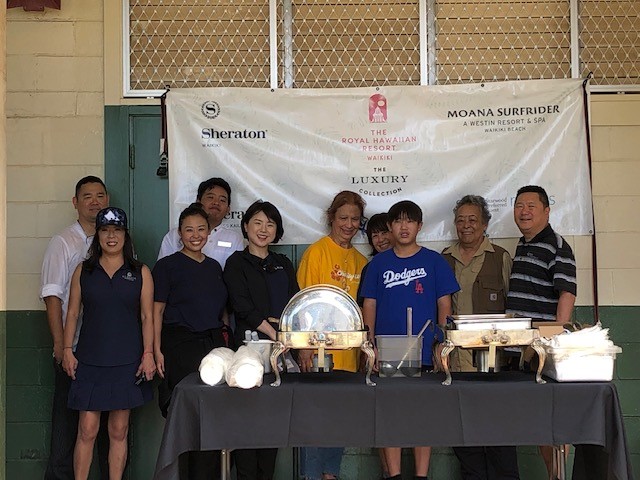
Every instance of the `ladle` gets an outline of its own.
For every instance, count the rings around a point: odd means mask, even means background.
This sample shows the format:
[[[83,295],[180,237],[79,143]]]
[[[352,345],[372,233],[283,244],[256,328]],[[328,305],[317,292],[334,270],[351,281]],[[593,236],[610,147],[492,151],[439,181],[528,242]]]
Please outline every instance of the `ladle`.
[[[415,367],[401,367],[406,360],[409,354],[416,346],[422,335],[431,323],[431,319],[427,321],[415,337],[414,341],[409,344],[403,356],[398,364],[394,365],[389,362],[382,362],[380,366],[380,371],[386,376],[391,377],[395,375],[399,369],[401,370],[405,376],[413,376],[417,373]],[[410,325],[411,307],[407,307],[407,324]],[[411,338],[411,330],[409,329],[408,334]]]

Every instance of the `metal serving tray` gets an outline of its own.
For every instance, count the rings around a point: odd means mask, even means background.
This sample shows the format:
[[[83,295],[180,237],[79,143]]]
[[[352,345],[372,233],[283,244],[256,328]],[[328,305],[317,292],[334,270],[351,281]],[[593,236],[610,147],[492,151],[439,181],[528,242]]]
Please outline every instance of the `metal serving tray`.
[[[376,386],[370,378],[373,369],[374,355],[373,346],[368,339],[368,331],[364,329],[364,324],[361,311],[356,302],[345,292],[336,286],[323,284],[307,287],[293,296],[285,307],[280,319],[277,340],[274,344],[270,359],[276,378],[271,386],[280,386],[281,380],[277,366],[277,357],[287,349],[318,349],[318,370],[325,370],[325,350],[341,350],[359,347],[367,356],[366,381],[367,385]]]
[[[453,315],[451,318],[457,330],[473,331],[484,330],[524,330],[531,329],[532,318],[524,317],[513,314],[474,314],[472,315]]]

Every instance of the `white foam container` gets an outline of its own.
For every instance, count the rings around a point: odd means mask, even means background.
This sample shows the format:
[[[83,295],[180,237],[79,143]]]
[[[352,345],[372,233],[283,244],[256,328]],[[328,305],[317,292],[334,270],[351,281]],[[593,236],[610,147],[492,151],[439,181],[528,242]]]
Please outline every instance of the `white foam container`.
[[[272,370],[270,361],[270,357],[274,341],[265,339],[258,340],[253,340],[249,341],[245,340],[243,343],[250,348],[258,352],[261,357],[264,369],[264,373],[271,373]]]
[[[561,348],[548,346],[544,347],[547,355],[542,373],[546,376],[560,382],[583,381],[611,381],[613,377],[613,372],[616,355],[623,351],[620,347],[613,345],[599,348],[588,347],[572,348]]]

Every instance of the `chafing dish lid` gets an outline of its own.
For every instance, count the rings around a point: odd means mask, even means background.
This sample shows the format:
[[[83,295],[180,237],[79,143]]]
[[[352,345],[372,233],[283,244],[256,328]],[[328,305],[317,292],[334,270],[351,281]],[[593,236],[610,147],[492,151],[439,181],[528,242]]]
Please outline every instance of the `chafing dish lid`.
[[[292,297],[284,309],[279,323],[280,331],[295,332],[304,332],[353,331],[363,331],[363,321],[360,309],[354,300],[340,288],[330,285],[321,284],[305,288]]]

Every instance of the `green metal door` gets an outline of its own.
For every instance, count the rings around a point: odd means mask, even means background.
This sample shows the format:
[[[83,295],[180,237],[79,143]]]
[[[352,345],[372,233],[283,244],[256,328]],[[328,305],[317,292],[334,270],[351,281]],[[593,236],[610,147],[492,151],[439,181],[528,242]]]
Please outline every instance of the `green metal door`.
[[[111,204],[126,209],[130,218],[130,231],[139,258],[152,269],[155,262],[162,238],[168,230],[168,178],[157,177],[156,173],[159,163],[159,141],[161,129],[160,109],[156,107],[135,106],[135,107],[105,107],[106,169],[106,182],[111,195]]]
[[[159,116],[155,115],[131,115],[129,123],[131,144],[130,148],[131,190],[130,205],[132,220],[132,233],[139,257],[143,262],[151,267],[155,264],[161,241],[168,228],[168,179],[156,175],[159,162],[159,142],[161,123]]]

